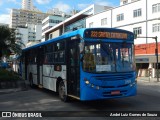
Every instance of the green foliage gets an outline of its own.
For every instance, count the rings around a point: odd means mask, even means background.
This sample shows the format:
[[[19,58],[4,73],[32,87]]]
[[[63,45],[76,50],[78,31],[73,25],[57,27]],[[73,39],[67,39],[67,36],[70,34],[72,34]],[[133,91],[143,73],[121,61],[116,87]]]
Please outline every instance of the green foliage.
[[[8,27],[4,26],[0,26],[0,57],[4,56],[8,56],[12,53],[19,54],[21,54],[21,45],[18,43],[16,43],[15,30],[16,29],[12,29]]]
[[[18,74],[12,71],[9,71],[5,69],[0,68],[0,81],[11,81],[20,80],[21,78]]]

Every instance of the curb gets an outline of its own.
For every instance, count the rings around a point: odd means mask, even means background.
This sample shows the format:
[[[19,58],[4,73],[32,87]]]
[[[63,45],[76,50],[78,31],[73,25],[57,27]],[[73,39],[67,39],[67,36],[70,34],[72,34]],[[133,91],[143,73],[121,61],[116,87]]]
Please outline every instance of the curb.
[[[137,77],[137,80],[140,81],[151,82],[156,83],[154,82],[160,83],[160,79],[159,77],[159,82],[157,82],[157,78],[153,78],[145,77]]]
[[[0,89],[0,95],[3,94],[12,93],[13,92],[24,91],[28,90],[28,89],[27,85],[25,81],[16,81],[17,87],[13,88],[12,87],[10,88],[6,88]]]
[[[154,79],[151,79],[149,82],[149,79],[137,79],[137,84],[141,85],[145,85],[145,86],[153,88],[155,87],[158,88],[156,87],[160,88],[160,82],[158,82]]]

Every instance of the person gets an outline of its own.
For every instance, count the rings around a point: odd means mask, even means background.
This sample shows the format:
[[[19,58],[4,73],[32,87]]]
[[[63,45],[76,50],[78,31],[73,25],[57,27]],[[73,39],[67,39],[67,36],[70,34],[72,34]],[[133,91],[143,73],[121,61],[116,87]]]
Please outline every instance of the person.
[[[88,45],[85,50],[84,59],[83,63],[83,67],[86,71],[87,70],[91,71],[95,69],[95,62],[93,52],[92,54]]]

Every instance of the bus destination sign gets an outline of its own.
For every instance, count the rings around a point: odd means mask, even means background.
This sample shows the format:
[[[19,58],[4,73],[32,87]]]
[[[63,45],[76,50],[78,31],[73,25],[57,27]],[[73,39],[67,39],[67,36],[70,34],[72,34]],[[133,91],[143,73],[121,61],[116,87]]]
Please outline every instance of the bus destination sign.
[[[99,39],[97,38],[104,39],[126,39],[124,40],[128,39],[128,34],[123,32],[113,31],[103,31],[97,30],[99,31],[93,30],[89,31],[86,31],[85,33],[85,37],[88,38],[95,38]]]

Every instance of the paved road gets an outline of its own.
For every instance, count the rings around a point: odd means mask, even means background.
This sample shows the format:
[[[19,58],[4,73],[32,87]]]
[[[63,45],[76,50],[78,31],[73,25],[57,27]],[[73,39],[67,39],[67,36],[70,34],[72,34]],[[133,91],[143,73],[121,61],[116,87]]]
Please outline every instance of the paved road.
[[[0,95],[0,111],[83,111],[86,113],[85,114],[82,112],[82,115],[87,115],[99,114],[99,110],[100,111],[105,114],[105,112],[114,111],[160,111],[160,83],[152,83],[139,81],[138,84],[138,91],[137,96],[127,98],[115,99],[108,100],[102,101],[98,101],[82,102],[75,100],[70,101],[72,102],[66,103],[60,101],[57,94],[53,92],[47,91],[49,90],[39,89],[31,89],[31,88],[26,91],[22,91],[5,94]],[[79,114],[79,116],[81,116],[81,112],[76,113],[72,112],[63,113],[61,114]],[[92,117],[87,117],[86,120],[92,119],[96,119],[98,118]],[[63,118],[57,117],[60,119],[75,119],[75,117],[69,118]],[[106,119],[106,117],[99,117],[102,119]],[[144,119],[152,119],[148,117]],[[117,117],[113,119],[119,119]],[[83,119],[79,117],[78,119]],[[134,117],[130,117],[130,119],[133,118]],[[143,119],[141,118],[143,117],[139,118],[137,119]],[[154,117],[154,119],[158,119],[156,118]],[[24,118],[27,119],[29,118]],[[54,118],[49,118],[52,119]]]

